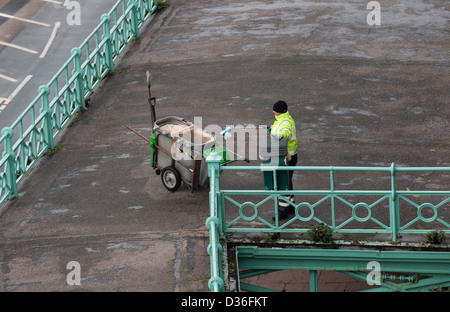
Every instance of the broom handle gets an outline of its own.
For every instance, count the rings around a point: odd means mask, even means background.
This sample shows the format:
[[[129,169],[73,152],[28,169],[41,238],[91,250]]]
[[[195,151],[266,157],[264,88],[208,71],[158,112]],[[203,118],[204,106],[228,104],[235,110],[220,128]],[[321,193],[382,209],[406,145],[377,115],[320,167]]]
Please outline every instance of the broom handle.
[[[148,101],[150,105],[151,121],[151,126],[152,132],[154,131],[153,127],[154,125],[154,121],[155,115],[154,117],[154,112],[152,104],[151,89],[151,75],[149,71],[146,72],[146,73],[148,88],[148,95],[149,93]]]
[[[194,170],[190,168],[190,167],[183,163],[178,160],[174,159],[171,154],[166,151],[157,145],[155,144],[153,145],[159,150],[178,163],[187,169],[192,172]],[[138,132],[129,126],[127,125],[124,126],[127,128],[149,143],[150,143],[150,140],[142,135]]]
[[[142,135],[138,132],[132,128],[127,125],[124,126],[136,134],[143,139],[149,143],[150,143],[150,140]]]

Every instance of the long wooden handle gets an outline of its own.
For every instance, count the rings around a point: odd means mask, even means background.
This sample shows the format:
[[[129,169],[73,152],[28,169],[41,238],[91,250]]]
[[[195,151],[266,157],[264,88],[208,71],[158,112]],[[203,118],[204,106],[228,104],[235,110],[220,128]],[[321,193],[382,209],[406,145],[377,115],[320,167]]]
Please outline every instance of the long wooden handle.
[[[150,142],[150,140],[142,135],[138,132],[127,125],[124,126],[139,136],[143,139],[147,141],[149,144]]]
[[[151,85],[151,75],[149,71],[146,72],[147,81],[149,88]]]
[[[173,158],[171,154],[168,152],[164,150],[156,144],[154,144],[155,147],[162,152],[168,156],[172,159],[173,159],[178,163],[184,167],[192,172],[194,170],[187,165]],[[149,143],[150,143],[150,140],[142,135],[138,132],[132,128],[127,125],[124,126],[127,128]]]
[[[146,72],[146,73],[148,88],[148,100],[150,107],[151,121],[151,125],[152,133],[154,130],[154,124],[155,120],[154,111],[152,106],[151,87],[151,75],[149,71]]]

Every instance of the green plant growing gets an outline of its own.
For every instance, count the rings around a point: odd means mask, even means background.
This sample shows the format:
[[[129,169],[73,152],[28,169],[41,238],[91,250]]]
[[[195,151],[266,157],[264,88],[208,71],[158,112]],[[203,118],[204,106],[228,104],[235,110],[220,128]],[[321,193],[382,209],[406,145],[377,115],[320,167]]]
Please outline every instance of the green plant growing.
[[[441,244],[445,243],[446,239],[444,234],[443,231],[439,230],[435,231],[429,232],[426,234],[426,237],[429,243],[434,244]]]
[[[307,231],[307,233],[310,237],[312,241],[317,242],[329,243],[332,242],[332,229],[326,225],[322,223],[321,223],[316,226],[312,227],[311,229]]]
[[[51,150],[48,150],[42,155],[47,156],[52,156],[56,154],[64,145],[61,145]]]
[[[153,3],[156,5],[156,9],[155,11],[157,12],[165,8],[170,6],[170,3],[165,0],[158,0]]]

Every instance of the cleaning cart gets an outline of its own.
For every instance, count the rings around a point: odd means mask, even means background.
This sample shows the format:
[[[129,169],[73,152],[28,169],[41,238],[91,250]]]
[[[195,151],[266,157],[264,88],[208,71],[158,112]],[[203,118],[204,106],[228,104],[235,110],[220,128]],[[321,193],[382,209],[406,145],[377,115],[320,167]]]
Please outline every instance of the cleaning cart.
[[[241,159],[230,160],[228,151],[222,146],[216,145],[216,137],[199,128],[194,124],[180,117],[174,116],[169,116],[156,120],[156,114],[155,110],[156,102],[156,98],[151,96],[151,77],[148,71],[147,76],[151,117],[151,136],[149,140],[129,126],[125,126],[150,143],[151,161],[151,165],[157,175],[160,175],[162,183],[167,190],[175,192],[183,182],[192,192],[198,190],[200,186],[205,186],[208,181],[208,171],[206,159],[213,151],[222,157],[221,164],[225,165]],[[244,161],[249,162],[248,160],[241,157]]]
[[[161,175],[161,181],[165,188],[173,192],[177,190],[182,182],[188,186],[193,192],[201,186],[205,186],[208,181],[206,158],[213,150],[222,156],[221,164],[225,164],[230,161],[227,151],[221,146],[216,146],[216,140],[214,136],[204,131],[185,119],[174,116],[170,116],[155,121],[153,127],[152,138],[150,143],[151,149],[151,162],[156,174]]]

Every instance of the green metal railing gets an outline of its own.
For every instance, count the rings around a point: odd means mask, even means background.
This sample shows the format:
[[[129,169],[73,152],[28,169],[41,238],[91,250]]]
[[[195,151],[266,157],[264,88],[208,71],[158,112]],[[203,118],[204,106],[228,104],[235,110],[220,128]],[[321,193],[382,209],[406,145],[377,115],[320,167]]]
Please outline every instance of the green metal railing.
[[[72,49],[70,57],[67,61],[48,83],[39,88],[37,96],[11,126],[3,128],[1,132],[0,143],[4,147],[0,163],[0,207],[7,200],[17,196],[17,186],[33,168],[46,152],[53,149],[55,140],[68,124],[79,110],[85,108],[85,102],[104,78],[114,70],[114,64],[132,40],[139,36],[140,30],[156,9],[156,5],[153,0],[119,0],[108,14],[102,15],[100,23],[79,47]]]
[[[222,249],[219,243],[219,238],[224,238],[226,233],[253,233],[306,233],[310,228],[310,223],[327,225],[334,233],[351,234],[368,233],[389,235],[396,243],[400,234],[424,234],[439,229],[445,234],[450,234],[450,212],[448,208],[450,204],[450,190],[428,191],[397,190],[396,173],[429,172],[446,173],[450,172],[450,167],[397,167],[393,164],[389,167],[300,167],[220,166],[220,156],[212,155],[207,159],[210,182],[210,216],[205,223],[210,230],[210,252],[212,269],[211,273],[210,290],[222,289],[223,281],[219,273],[220,261],[218,255]],[[323,172],[329,175],[329,189],[313,190],[277,190],[276,182],[273,190],[221,190],[220,185],[220,176],[223,171],[273,171],[273,181],[276,181],[277,171],[285,170]],[[389,190],[338,190],[335,186],[335,172],[374,172],[389,173]],[[289,201],[283,195],[292,195],[303,200],[295,205],[295,213],[291,218],[283,221],[278,219],[278,201]],[[349,197],[370,199],[370,201],[359,201],[353,204]],[[244,202],[239,202],[236,197],[244,197]],[[249,201],[252,197],[257,198],[257,202]],[[379,210],[375,217],[375,208]]]
[[[317,271],[335,271],[365,282],[372,286],[363,291],[395,291],[437,291],[441,288],[450,286],[450,253],[446,251],[425,251],[405,250],[401,251],[391,250],[363,250],[329,249],[279,248],[274,249],[252,246],[236,246],[236,266],[238,289],[248,291],[274,291],[263,287],[241,281],[244,279],[281,270],[309,270],[310,292],[319,292]],[[376,286],[373,281],[372,265],[375,261],[379,266],[376,279]]]

